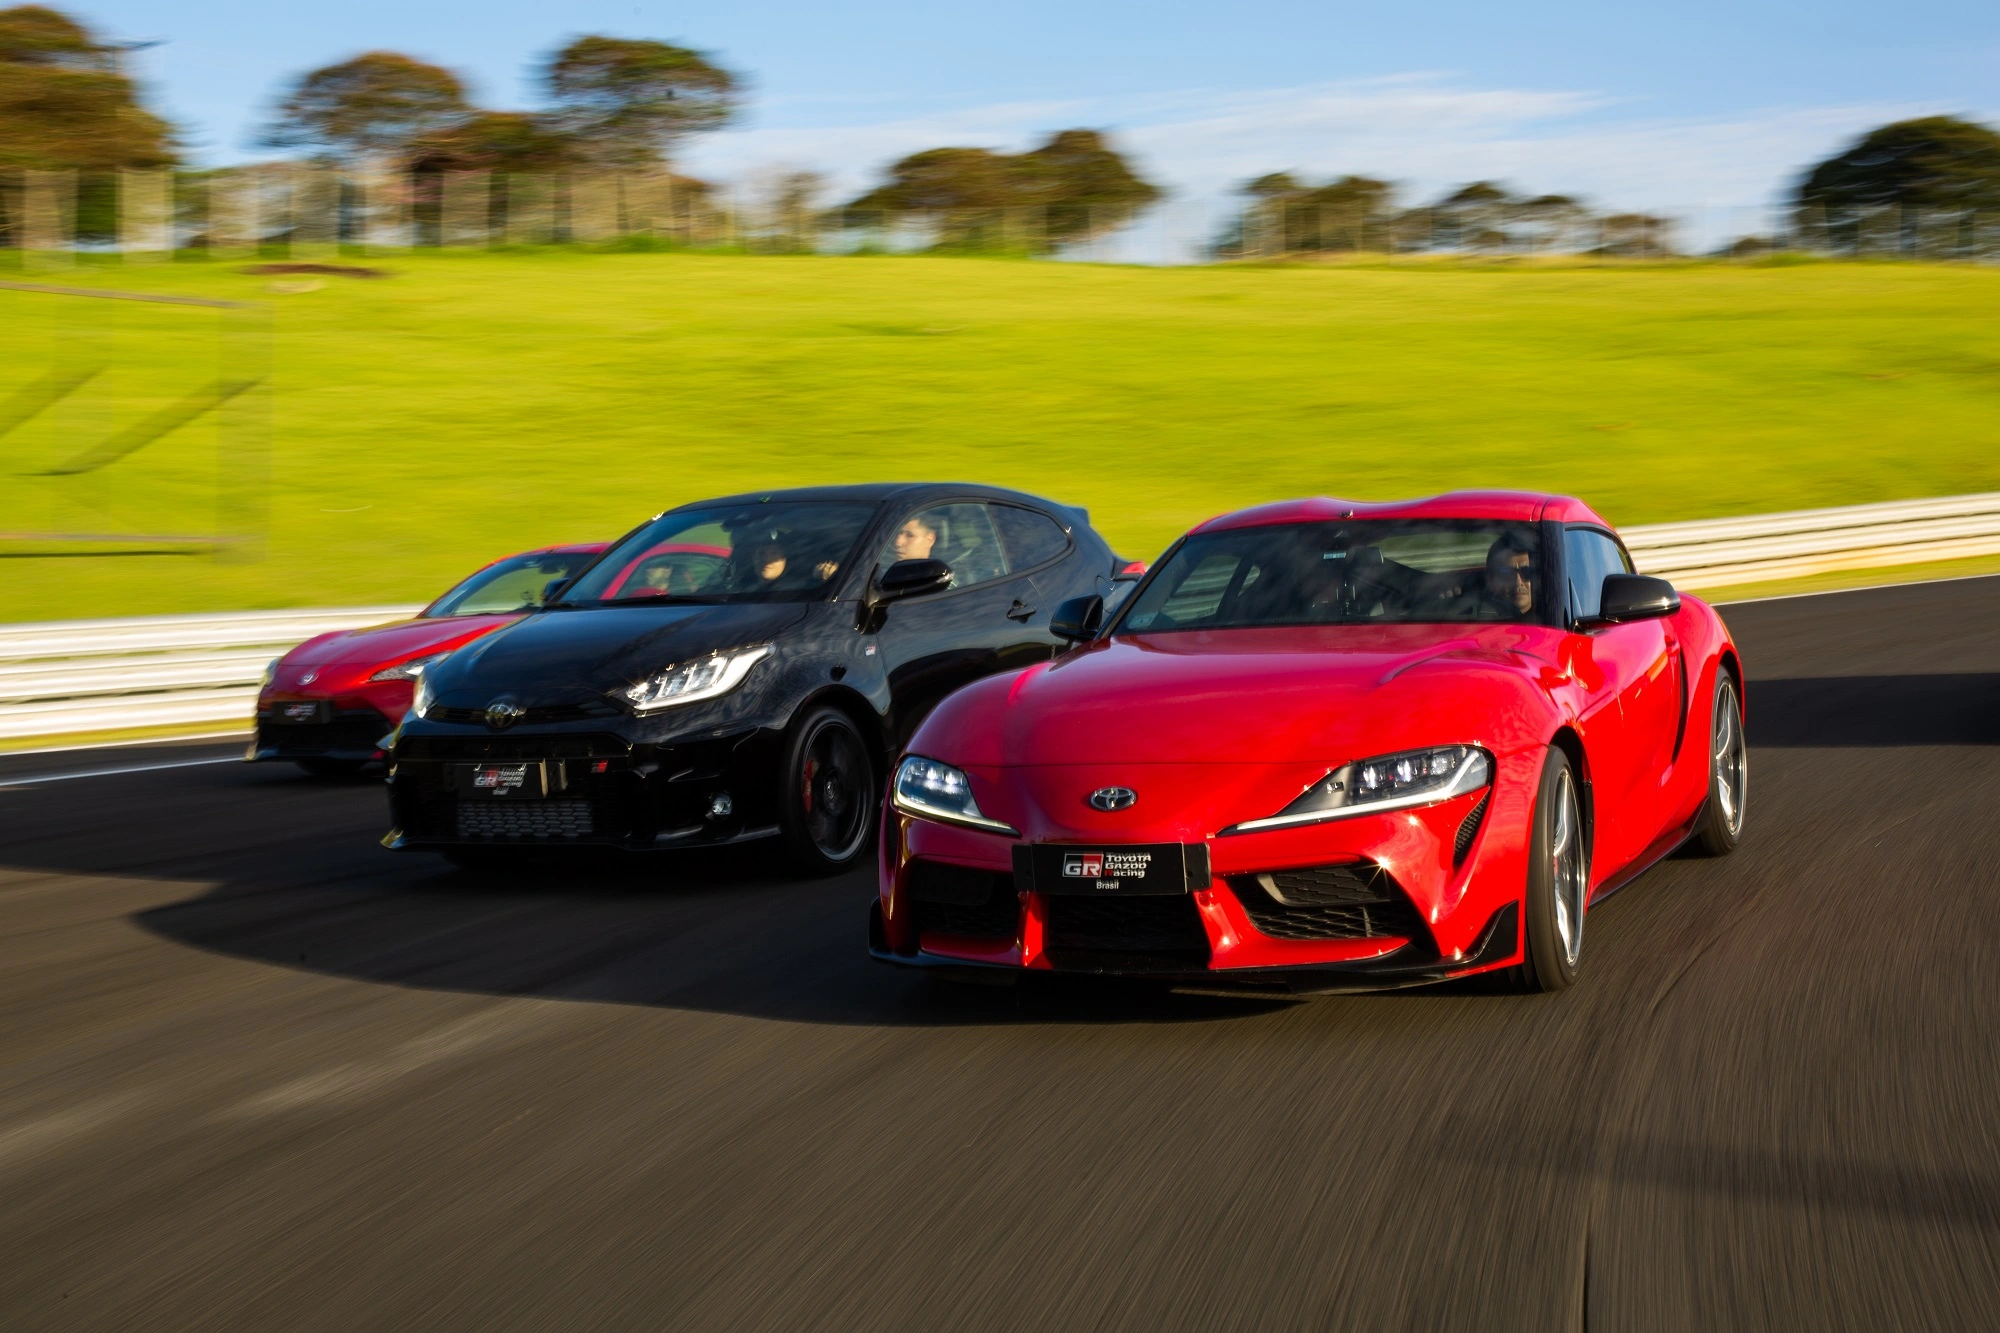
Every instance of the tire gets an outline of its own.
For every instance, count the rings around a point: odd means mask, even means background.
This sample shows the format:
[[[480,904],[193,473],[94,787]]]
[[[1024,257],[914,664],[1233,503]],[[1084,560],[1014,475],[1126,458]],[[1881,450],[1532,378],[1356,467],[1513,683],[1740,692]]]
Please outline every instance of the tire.
[[[1745,816],[1747,797],[1747,743],[1743,726],[1738,683],[1726,668],[1718,668],[1714,694],[1710,740],[1709,789],[1703,813],[1690,840],[1690,847],[1702,856],[1716,857],[1728,855],[1739,846]]]
[[[348,778],[357,775],[365,767],[366,761],[319,758],[293,760],[298,767],[311,776],[326,779]]]
[[[1574,983],[1580,969],[1589,880],[1590,857],[1577,782],[1566,755],[1556,747],[1548,748],[1534,811],[1524,906],[1525,950],[1517,976],[1523,990],[1546,992],[1562,991]]]
[[[870,851],[875,828],[879,787],[870,745],[850,716],[835,707],[823,706],[809,710],[792,726],[785,749],[779,797],[780,828],[793,863],[804,873],[817,876],[843,873],[861,862]]]

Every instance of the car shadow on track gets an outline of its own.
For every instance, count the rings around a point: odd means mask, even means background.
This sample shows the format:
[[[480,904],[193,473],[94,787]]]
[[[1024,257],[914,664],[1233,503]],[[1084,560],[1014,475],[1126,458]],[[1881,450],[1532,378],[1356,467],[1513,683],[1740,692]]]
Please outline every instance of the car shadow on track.
[[[211,952],[381,984],[666,1007],[800,1022],[874,1026],[946,1026],[1038,1023],[1168,1023],[1245,1017],[1294,1004],[1290,997],[1192,995],[1139,984],[1064,978],[1008,987],[953,984],[875,964],[866,954],[865,919],[874,884],[867,873],[820,881],[790,878],[767,850],[732,857],[688,854],[629,862],[583,858],[528,866],[504,880],[429,865],[426,858],[388,890],[220,886],[203,896],[137,913],[134,922],[157,936]]]
[[[430,854],[392,854],[375,845],[382,825],[379,779],[318,780],[271,766],[225,766],[9,793],[10,810],[23,818],[0,829],[0,870],[120,887],[143,902],[128,918],[153,936],[214,955],[380,985],[501,995],[532,995],[837,1025],[1155,1024],[1244,1019],[1328,1001],[1273,994],[1192,993],[1141,982],[1039,977],[1024,985],[974,988],[886,967],[867,957],[865,922],[874,891],[873,866],[830,880],[791,875],[771,843],[718,851],[525,859],[504,876],[460,872]],[[1417,998],[1487,993],[1487,983],[1369,996],[1352,1021],[1395,1024],[1418,1019]]]
[[[1752,745],[1787,748],[2000,745],[2000,673],[1959,673],[1955,674],[1752,679],[1749,686],[1748,739]]]

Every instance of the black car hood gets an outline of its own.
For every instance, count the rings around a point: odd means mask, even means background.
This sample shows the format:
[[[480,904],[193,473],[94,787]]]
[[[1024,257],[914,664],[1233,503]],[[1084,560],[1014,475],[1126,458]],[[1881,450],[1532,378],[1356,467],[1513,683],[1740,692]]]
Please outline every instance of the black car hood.
[[[534,615],[469,645],[433,669],[432,691],[437,704],[453,708],[481,708],[503,693],[526,708],[603,699],[675,663],[719,651],[773,641],[806,616],[808,604],[792,602],[716,605],[672,604],[553,611]]]

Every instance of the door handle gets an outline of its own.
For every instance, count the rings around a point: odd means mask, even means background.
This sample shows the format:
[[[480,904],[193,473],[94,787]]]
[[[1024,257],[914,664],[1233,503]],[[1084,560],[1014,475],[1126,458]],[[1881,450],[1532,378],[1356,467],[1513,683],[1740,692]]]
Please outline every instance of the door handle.
[[[1015,599],[1006,614],[1006,618],[1017,622],[1026,623],[1036,614],[1036,608],[1028,605],[1019,599]]]

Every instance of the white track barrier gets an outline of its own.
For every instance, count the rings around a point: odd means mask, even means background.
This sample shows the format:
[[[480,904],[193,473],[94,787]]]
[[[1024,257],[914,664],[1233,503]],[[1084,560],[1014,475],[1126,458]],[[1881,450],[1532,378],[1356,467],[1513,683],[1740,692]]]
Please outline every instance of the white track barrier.
[[[2000,492],[1628,528],[1620,532],[1640,569],[1695,590],[1798,578],[1827,572],[1880,568],[2000,554]]]
[[[214,725],[217,731],[247,731],[264,666],[295,645],[323,633],[390,622],[412,616],[420,606],[371,607],[0,625],[0,741],[141,728]]]
[[[262,668],[273,658],[313,635],[407,618],[419,607],[375,607],[0,625],[0,741],[155,727],[212,725],[218,731],[248,730]],[[1695,590],[1802,577],[1813,574],[2000,554],[2000,492],[1944,498],[1627,528],[1622,533],[1640,568]]]

